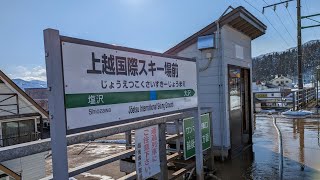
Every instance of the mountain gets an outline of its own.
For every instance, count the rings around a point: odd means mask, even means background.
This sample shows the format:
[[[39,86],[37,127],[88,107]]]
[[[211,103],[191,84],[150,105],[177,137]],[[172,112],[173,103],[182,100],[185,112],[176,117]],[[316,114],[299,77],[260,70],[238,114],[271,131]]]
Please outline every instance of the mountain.
[[[14,83],[18,86],[23,90],[25,90],[25,88],[46,88],[47,86],[47,82],[38,80],[34,80],[28,81],[20,79],[12,79]]]
[[[267,81],[273,79],[275,75],[282,75],[287,76],[291,78],[297,83],[297,48],[295,47],[282,52],[276,52],[264,54],[257,57],[253,58],[253,81],[259,80],[262,81]],[[303,50],[303,59],[302,63],[303,65],[302,70],[305,82],[310,82],[316,66],[320,64],[320,40],[313,40],[303,44],[302,48]]]

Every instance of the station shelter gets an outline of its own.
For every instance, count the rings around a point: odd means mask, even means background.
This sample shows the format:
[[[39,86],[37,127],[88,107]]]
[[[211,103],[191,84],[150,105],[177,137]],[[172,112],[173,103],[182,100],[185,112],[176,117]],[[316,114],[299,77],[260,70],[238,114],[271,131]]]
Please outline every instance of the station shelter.
[[[197,59],[199,66],[199,89],[200,95],[199,99],[201,107],[208,107],[212,108],[212,120],[214,149],[217,156],[230,157],[240,152],[247,146],[252,144],[253,122],[253,112],[252,89],[251,85],[252,79],[252,58],[251,41],[265,34],[267,26],[259,20],[242,6],[236,8],[228,7],[232,10],[226,12],[217,20],[179,43],[165,52],[167,54]]]

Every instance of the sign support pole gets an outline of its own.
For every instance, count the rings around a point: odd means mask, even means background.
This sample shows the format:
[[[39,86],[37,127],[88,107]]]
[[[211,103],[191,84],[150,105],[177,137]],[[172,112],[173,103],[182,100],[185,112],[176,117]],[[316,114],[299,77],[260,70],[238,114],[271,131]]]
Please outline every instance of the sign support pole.
[[[59,31],[51,29],[45,29],[44,32],[44,39],[46,62],[46,68],[48,84],[49,94],[49,101],[50,123],[51,142],[52,154],[53,178],[55,180],[66,180],[69,178],[68,169],[67,146],[66,131],[66,119],[64,106],[60,106],[64,103],[64,90],[62,60],[61,45]]]
[[[197,90],[198,106],[196,111],[195,112],[194,124],[195,130],[195,145],[196,163],[196,170],[197,180],[202,180],[204,179],[203,170],[203,164],[202,139],[201,117],[200,105],[199,98],[199,63],[196,59],[196,64],[197,86]]]
[[[208,165],[210,170],[213,171],[215,170],[214,157],[214,151],[213,146],[214,148],[213,135],[213,131],[214,133],[213,128],[212,114],[211,112],[209,116],[210,120],[210,135],[211,139],[210,144],[211,142],[210,146],[211,144],[210,152],[210,156]]]
[[[166,147],[166,124],[164,123],[160,124],[159,125],[159,149],[160,165],[160,169],[161,171],[159,175],[159,179],[162,180],[168,180],[167,160]]]

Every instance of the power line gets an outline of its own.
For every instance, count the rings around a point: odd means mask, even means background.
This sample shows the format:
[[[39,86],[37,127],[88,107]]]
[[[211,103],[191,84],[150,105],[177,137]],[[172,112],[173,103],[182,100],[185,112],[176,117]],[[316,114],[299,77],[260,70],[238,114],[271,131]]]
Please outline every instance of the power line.
[[[276,15],[277,16],[281,23],[284,27],[287,32],[294,42],[295,42],[295,40],[291,34],[288,30],[286,26],[285,26],[283,22],[276,11],[274,11]],[[263,0],[265,4],[269,6],[269,4],[264,0]]]
[[[287,8],[285,8],[288,13],[290,17],[290,18],[292,21],[296,29],[296,25],[297,26],[295,21],[294,21],[290,12],[287,7],[288,6],[285,6],[284,4],[282,5],[286,7]],[[281,0],[279,1],[282,2]]]
[[[257,11],[261,13],[263,15],[273,28],[278,34],[281,38],[287,45],[287,46],[291,46],[289,44],[284,38],[279,31],[278,31],[267,17],[267,16],[262,13],[262,11],[261,11],[254,6],[246,0],[243,0]]]
[[[305,3],[308,14],[310,14],[310,11],[306,0],[304,1]],[[317,36],[316,31],[313,31],[314,36],[316,37]],[[310,18],[306,18],[313,21],[317,22],[319,22],[315,20]]]

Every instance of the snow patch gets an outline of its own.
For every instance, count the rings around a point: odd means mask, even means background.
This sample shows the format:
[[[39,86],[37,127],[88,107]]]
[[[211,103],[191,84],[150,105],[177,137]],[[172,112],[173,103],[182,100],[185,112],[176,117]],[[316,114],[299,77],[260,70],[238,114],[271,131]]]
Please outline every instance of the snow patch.
[[[113,178],[109,176],[96,174],[86,173],[81,173],[81,176],[82,174],[85,178],[90,177],[97,178],[101,180],[115,180]]]
[[[47,87],[47,83],[45,81],[35,80],[28,81],[20,79],[13,79],[13,82],[23,90],[25,90],[27,88],[45,88]]]
[[[313,114],[313,112],[304,110],[301,110],[297,111],[287,111],[282,113],[282,115],[289,116],[299,116],[299,117],[303,116],[307,116]]]

